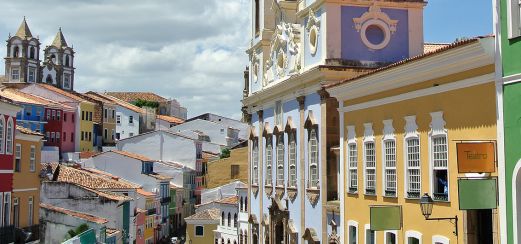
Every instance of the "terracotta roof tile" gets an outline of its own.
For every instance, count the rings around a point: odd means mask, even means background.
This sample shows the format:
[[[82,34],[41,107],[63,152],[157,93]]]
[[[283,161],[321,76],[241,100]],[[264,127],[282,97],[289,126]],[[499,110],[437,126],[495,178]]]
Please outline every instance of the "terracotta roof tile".
[[[424,43],[424,54],[433,52],[438,50],[438,49],[446,47],[450,45],[450,43]]]
[[[95,189],[137,189],[141,187],[139,185],[127,182],[117,180],[98,174],[93,173],[86,170],[60,165],[60,170],[58,178],[58,181],[71,183],[83,186],[88,188]],[[53,172],[55,171],[58,165],[57,163],[50,163],[51,167],[53,168]]]
[[[43,137],[44,135],[40,133],[33,131],[32,130],[21,126],[17,124],[16,126],[16,130],[20,132],[21,133],[29,135],[39,136]]]
[[[50,204],[40,203],[40,207],[49,210],[60,213],[78,218],[92,222],[100,224],[104,224],[108,222],[108,220],[104,218],[88,214],[75,211],[51,205]]]
[[[124,101],[115,97],[105,94],[90,91],[86,93],[88,94],[92,94],[102,98],[105,99],[112,101],[118,105],[125,108],[138,113],[144,113],[144,111],[143,109],[132,104]]]
[[[125,151],[113,150],[112,151],[108,151],[111,152],[116,153],[124,156],[136,159],[142,161],[150,162],[155,161],[143,155],[138,154]]]
[[[180,124],[184,123],[184,120],[173,116],[159,115],[157,115],[157,119],[163,120],[168,122],[171,123]]]
[[[203,211],[196,213],[184,219],[187,220],[219,220],[221,216],[221,212],[220,210],[215,208],[210,208],[212,209],[207,209]]]
[[[79,158],[81,159],[85,159],[90,158],[99,153],[96,152],[94,151],[83,151],[79,153]]]
[[[146,175],[154,178],[160,180],[168,180],[172,179],[172,177],[157,173],[152,173],[150,174],[144,174]]]
[[[157,195],[151,192],[146,191],[141,188],[139,188],[138,190],[137,188],[137,193],[144,196],[154,196]]]
[[[167,99],[156,94],[151,92],[107,92],[108,95],[115,97],[122,100],[130,103],[139,100],[151,101],[156,102],[165,102],[168,100]]]
[[[216,203],[227,204],[233,205],[238,204],[239,199],[238,196],[231,196],[233,197],[229,197],[225,198],[215,201]]]
[[[25,93],[15,88],[5,88],[0,91],[0,96],[13,101],[14,102],[30,104],[39,105],[52,108],[57,108],[69,111],[75,111],[72,107],[59,102],[44,98],[36,95]]]
[[[488,36],[481,36],[474,38],[464,40],[455,42],[449,45],[439,48],[434,51],[426,53],[413,57],[402,60],[383,67],[375,69],[357,76],[341,81],[328,84],[323,86],[325,88],[329,88],[333,87],[355,80],[368,76],[393,68],[413,62],[419,60],[439,54],[449,50],[453,49],[474,43],[478,42],[481,39],[491,37],[490,35]]]
[[[59,94],[70,98],[78,102],[80,102],[93,103],[80,96],[76,92],[72,91],[66,91],[48,84],[34,84],[40,86],[48,90]]]

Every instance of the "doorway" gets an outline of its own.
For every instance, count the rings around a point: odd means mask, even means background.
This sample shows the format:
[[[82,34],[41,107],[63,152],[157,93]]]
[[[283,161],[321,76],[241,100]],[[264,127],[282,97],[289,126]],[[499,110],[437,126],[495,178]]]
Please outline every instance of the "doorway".
[[[275,227],[275,244],[283,244],[284,238],[284,230],[283,226],[282,221],[281,221],[277,223]]]
[[[493,243],[494,238],[493,221],[493,213],[491,209],[482,209],[478,210],[467,210],[466,223],[466,233],[467,243],[472,244],[488,244]]]

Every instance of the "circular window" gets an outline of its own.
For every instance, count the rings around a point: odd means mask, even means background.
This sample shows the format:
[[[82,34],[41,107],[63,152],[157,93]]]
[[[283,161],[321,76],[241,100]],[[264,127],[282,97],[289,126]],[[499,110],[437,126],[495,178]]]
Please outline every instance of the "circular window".
[[[371,20],[367,21],[363,24],[360,32],[362,41],[368,48],[376,50],[382,49],[386,47],[389,43],[391,34],[388,25],[384,22],[380,20],[376,19]]]
[[[309,44],[310,52],[312,55],[316,54],[318,41],[318,30],[316,26],[312,26],[309,32]]]

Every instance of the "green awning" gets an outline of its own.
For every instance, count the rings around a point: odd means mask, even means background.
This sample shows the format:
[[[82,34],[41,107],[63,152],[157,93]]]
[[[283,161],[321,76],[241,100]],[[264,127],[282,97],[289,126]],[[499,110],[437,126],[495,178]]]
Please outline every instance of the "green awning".
[[[390,230],[400,230],[402,226],[402,211],[401,206],[391,205],[386,206],[370,206],[370,229],[375,231]]]
[[[459,209],[462,210],[487,209],[493,209],[497,208],[497,179],[458,179],[459,199]]]

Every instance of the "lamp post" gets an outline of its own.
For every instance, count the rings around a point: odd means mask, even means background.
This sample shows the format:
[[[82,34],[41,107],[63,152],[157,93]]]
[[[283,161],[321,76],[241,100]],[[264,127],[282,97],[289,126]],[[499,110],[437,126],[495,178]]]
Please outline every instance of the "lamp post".
[[[428,193],[424,193],[420,200],[420,206],[422,213],[423,216],[424,214],[425,220],[449,220],[452,224],[452,220],[454,220],[455,230],[453,233],[457,236],[458,236],[458,219],[457,215],[454,217],[436,218],[432,218],[428,217],[432,214],[433,205],[434,201],[433,200],[429,195]]]

